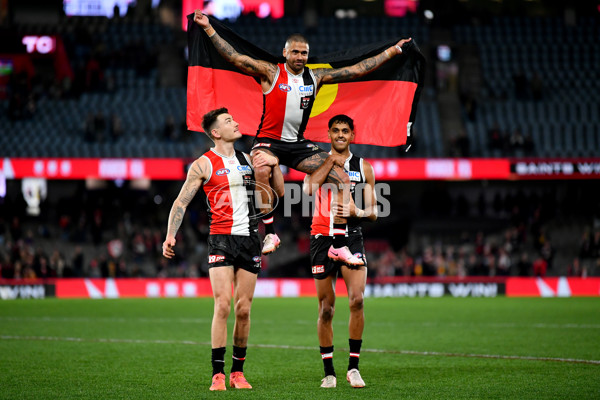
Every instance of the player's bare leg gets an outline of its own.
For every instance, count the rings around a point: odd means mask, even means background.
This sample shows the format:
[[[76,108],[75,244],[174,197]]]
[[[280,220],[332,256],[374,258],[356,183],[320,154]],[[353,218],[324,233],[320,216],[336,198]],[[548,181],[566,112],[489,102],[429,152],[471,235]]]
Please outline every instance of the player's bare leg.
[[[247,381],[243,372],[243,367],[246,356],[247,343],[250,329],[250,314],[253,297],[257,279],[257,275],[240,268],[235,272],[234,289],[234,305],[235,321],[233,331],[233,362],[230,377],[230,386],[237,389],[251,389],[252,387]]]
[[[328,388],[336,387],[336,377],[333,362],[333,329],[332,324],[335,308],[335,287],[336,277],[332,275],[328,277],[321,280],[315,279],[315,283],[316,287],[319,304],[319,315],[317,325],[317,329],[321,355],[324,367],[325,377],[322,381],[321,387]]]
[[[256,188],[256,192],[259,202],[259,206],[260,212],[263,217],[263,222],[265,229],[265,237],[263,243],[262,253],[266,255],[275,252],[280,245],[280,240],[274,229],[273,206],[273,192],[270,186],[270,179],[272,172],[272,166],[262,166],[254,169],[254,175],[257,183]],[[257,152],[264,152],[268,154],[273,155],[270,151],[263,149],[254,149],[251,154],[254,156]]]
[[[214,300],[214,310],[211,328],[211,336],[212,358],[213,373],[212,384],[210,388],[211,391],[218,391],[225,390],[224,360],[227,338],[227,320],[230,312],[231,300],[231,286],[234,279],[233,267],[214,267],[209,269],[209,274]]]
[[[350,348],[349,361],[347,376],[347,381],[350,382],[351,386],[357,388],[363,388],[365,384],[360,374],[358,367],[364,327],[364,294],[366,282],[367,268],[363,266],[358,268],[350,268],[342,266],[342,275],[348,290],[349,306],[350,310],[349,325],[349,344]]]

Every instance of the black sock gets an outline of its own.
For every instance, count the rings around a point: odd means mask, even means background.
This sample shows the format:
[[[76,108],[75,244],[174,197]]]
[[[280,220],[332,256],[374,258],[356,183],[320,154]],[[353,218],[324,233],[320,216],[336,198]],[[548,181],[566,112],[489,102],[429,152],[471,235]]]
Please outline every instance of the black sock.
[[[218,348],[213,348],[212,351],[212,356],[211,360],[213,369],[213,375],[214,375],[218,373],[223,373],[224,375],[224,366],[225,362],[224,361],[225,357],[226,347],[222,347]]]
[[[346,246],[347,246],[347,240],[345,234],[346,228],[346,224],[335,224],[334,222],[333,227],[333,247],[336,248],[340,248]]]
[[[348,370],[355,369],[353,368],[358,369],[359,359],[361,346],[362,344],[362,340],[349,339],[349,344],[350,350]]]
[[[247,347],[241,347],[233,346],[233,353],[232,357],[233,361],[232,365],[231,372],[243,372],[243,365],[245,360]]]
[[[328,347],[324,347],[320,346],[320,352],[321,354],[324,367],[325,376],[331,375],[336,376],[333,364],[333,353],[334,347],[332,346]]]
[[[274,228],[274,218],[272,214],[262,220],[265,228],[265,235],[269,234],[273,234],[275,233]]]

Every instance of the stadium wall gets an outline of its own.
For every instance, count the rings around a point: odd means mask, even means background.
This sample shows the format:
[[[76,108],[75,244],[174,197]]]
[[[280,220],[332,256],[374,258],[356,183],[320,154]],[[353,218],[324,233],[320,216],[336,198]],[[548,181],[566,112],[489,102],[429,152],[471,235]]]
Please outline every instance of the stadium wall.
[[[573,278],[569,277],[539,278],[519,278],[515,277],[497,278],[480,277],[458,278],[413,278],[391,277],[387,279],[367,282],[365,297],[495,297],[504,295],[508,297],[557,297],[600,296],[600,278]],[[149,298],[212,297],[209,278],[196,279],[65,279],[43,280],[0,280],[0,300],[25,299],[39,299],[48,297],[67,298]],[[281,297],[316,297],[313,279],[277,279],[265,278],[258,280],[254,297],[270,298]],[[339,296],[348,296],[345,285],[340,278],[336,287]]]

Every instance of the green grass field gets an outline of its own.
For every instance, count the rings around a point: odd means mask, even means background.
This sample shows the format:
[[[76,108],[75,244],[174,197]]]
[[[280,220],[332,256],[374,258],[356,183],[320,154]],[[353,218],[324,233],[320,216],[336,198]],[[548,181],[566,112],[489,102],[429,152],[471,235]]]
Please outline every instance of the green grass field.
[[[542,299],[494,298],[446,298],[366,299],[366,323],[360,366],[367,388],[351,389],[345,380],[348,352],[348,298],[339,298],[334,320],[335,340],[334,362],[338,376],[338,388],[319,389],[323,371],[316,334],[317,302],[315,298],[289,299],[255,299],[252,312],[252,324],[245,373],[254,390],[210,393],[210,322],[212,314],[212,299],[24,300],[0,302],[0,399],[203,399],[207,398],[266,399],[600,399],[600,298]],[[226,356],[226,372],[231,366],[231,337]]]

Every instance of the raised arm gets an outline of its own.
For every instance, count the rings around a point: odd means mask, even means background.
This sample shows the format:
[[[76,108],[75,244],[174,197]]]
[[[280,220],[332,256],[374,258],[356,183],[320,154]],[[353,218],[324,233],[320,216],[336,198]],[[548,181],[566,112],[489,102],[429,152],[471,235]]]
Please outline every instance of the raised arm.
[[[397,44],[387,49],[379,54],[359,62],[351,66],[334,69],[315,69],[313,72],[317,80],[317,85],[337,83],[343,82],[361,77],[373,71],[395,56],[401,54],[402,54],[402,46],[406,43],[411,41],[411,38],[400,40]]]
[[[307,174],[304,180],[303,186],[303,190],[307,195],[311,195],[316,192],[321,185],[326,181],[331,170],[333,168],[337,165],[343,169],[345,160],[342,156],[336,155],[329,155],[321,165],[311,174]]]
[[[363,186],[363,196],[365,208],[363,209],[358,208],[354,202],[352,201],[345,205],[334,202],[332,206],[335,215],[340,217],[349,218],[365,218],[371,221],[375,221],[377,218],[377,201],[374,188],[375,184],[375,178],[373,169],[370,163],[363,160],[363,165],[366,182]]]
[[[176,234],[180,227],[187,207],[210,173],[208,161],[203,157],[194,161],[189,170],[185,181],[178,196],[173,204],[169,215],[167,233],[167,237],[163,244],[163,256],[167,258],[172,258],[175,254],[173,248],[176,242],[175,238]]]
[[[246,55],[241,54],[234,49],[231,45],[218,34],[210,24],[208,17],[199,10],[195,10],[194,17],[194,21],[201,27],[202,27],[210,39],[221,56],[245,73],[253,76],[258,77],[269,85],[271,84],[277,71],[277,66],[268,62],[260,60],[256,60]]]

